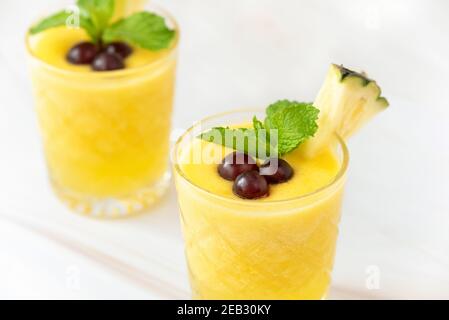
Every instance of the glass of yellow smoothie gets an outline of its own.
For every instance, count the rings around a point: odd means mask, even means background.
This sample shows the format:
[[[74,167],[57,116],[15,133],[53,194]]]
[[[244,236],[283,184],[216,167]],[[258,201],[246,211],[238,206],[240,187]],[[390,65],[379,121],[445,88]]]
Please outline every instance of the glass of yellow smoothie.
[[[149,6],[147,15],[157,21],[160,27],[163,20],[174,36],[166,47],[151,51],[130,41],[126,58],[119,60],[118,69],[106,70],[108,60],[99,61],[97,65],[71,63],[69,55],[77,44],[91,41],[87,32],[81,28],[63,25],[49,28],[37,33],[30,32],[26,38],[35,102],[51,184],[57,195],[71,208],[84,214],[99,217],[122,217],[142,210],[152,204],[163,195],[169,183],[170,177],[168,164],[169,140],[173,102],[178,42],[178,27],[173,18],[159,7]],[[109,50],[106,43],[96,44],[99,52]],[[74,53],[72,59],[81,57]],[[158,18],[153,17],[152,13],[158,13]]]
[[[344,141],[372,116],[389,105],[380,95],[380,89],[374,81],[341,66],[332,65],[314,104],[281,100],[269,106],[266,111],[254,110],[235,111],[210,117],[197,123],[179,138],[173,152],[174,170],[193,297],[197,299],[324,299],[329,290],[336,247],[342,200],[348,166],[348,151]],[[270,130],[268,135],[259,135],[264,130]]]
[[[257,200],[243,200],[232,193],[232,183],[221,178],[217,172],[217,163],[226,155],[232,153],[232,149],[195,138],[199,131],[219,126],[227,126],[251,121],[252,116],[261,112],[247,111],[238,111],[212,117],[198,123],[180,138],[175,149],[175,174],[189,269],[194,298],[209,299],[321,299],[325,296],[329,287],[337,237],[342,197],[349,155],[343,140],[335,136],[336,147],[328,150],[316,157],[309,159],[302,156],[300,152],[292,152],[284,158],[297,171],[292,179],[286,183],[272,186],[269,197]]]

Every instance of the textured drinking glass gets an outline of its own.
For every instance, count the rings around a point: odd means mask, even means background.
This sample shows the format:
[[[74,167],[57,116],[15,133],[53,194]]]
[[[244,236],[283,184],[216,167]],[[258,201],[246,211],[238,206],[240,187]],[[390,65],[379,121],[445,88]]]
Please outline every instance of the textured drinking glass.
[[[100,217],[122,217],[141,210],[149,206],[162,196],[168,185],[170,178],[168,162],[170,132],[177,54],[177,38],[168,53],[159,59],[140,67],[110,72],[91,72],[85,73],[61,69],[45,62],[34,56],[30,47],[31,37],[27,37],[27,43],[35,102],[51,184],[59,197],[73,209],[84,214]],[[150,10],[164,16],[169,27],[175,29],[178,38],[179,31],[173,18],[159,8],[150,6]]]
[[[175,176],[191,284],[194,298],[199,299],[323,299],[327,294],[330,284],[339,224],[342,198],[348,161],[348,152],[344,143],[339,137],[335,136],[335,151],[340,164],[340,169],[333,182],[312,193],[288,200],[259,202],[255,200],[242,200],[227,198],[204,190],[186,177],[179,162],[183,151],[200,132],[218,126],[227,126],[231,124],[250,122],[255,113],[259,119],[264,117],[264,112],[240,111],[207,118],[189,129],[178,141],[174,150]]]

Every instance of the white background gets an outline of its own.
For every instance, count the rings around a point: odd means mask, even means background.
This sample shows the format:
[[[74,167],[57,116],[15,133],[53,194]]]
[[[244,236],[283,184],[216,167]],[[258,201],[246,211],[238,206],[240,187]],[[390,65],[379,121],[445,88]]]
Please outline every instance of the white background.
[[[334,62],[365,70],[379,82],[392,107],[377,118],[349,143],[352,158],[337,256],[331,298],[449,298],[449,19],[449,1],[380,0],[376,1],[344,0],[335,1],[261,0],[168,0],[158,1],[176,16],[181,26],[182,36],[174,128],[184,129],[200,118],[221,111],[244,107],[262,107],[280,98],[311,101],[320,86],[330,62]],[[0,9],[0,298],[102,298],[173,299],[189,297],[174,188],[151,213],[121,221],[95,221],[72,214],[54,198],[48,187],[27,72],[23,39],[29,23],[41,15],[71,2],[59,0],[1,0]]]

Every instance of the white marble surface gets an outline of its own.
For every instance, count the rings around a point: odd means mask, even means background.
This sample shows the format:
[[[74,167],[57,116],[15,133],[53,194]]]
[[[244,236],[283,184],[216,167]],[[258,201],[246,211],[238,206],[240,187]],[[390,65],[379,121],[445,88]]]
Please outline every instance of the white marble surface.
[[[374,121],[350,142],[351,162],[331,297],[336,299],[449,298],[449,26],[447,1],[386,0],[372,1],[348,0],[333,1],[265,0],[167,0],[158,2],[172,11],[183,29],[174,128],[182,129],[203,116],[237,107],[264,106],[279,98],[313,99],[330,61],[364,68],[382,85],[392,107]],[[173,188],[160,204],[147,214],[124,221],[96,221],[74,215],[58,202],[49,190],[36,125],[24,56],[23,36],[29,23],[42,13],[72,1],[52,0],[1,0],[0,5],[0,260],[0,298],[100,298],[173,299],[189,297],[175,194]]]

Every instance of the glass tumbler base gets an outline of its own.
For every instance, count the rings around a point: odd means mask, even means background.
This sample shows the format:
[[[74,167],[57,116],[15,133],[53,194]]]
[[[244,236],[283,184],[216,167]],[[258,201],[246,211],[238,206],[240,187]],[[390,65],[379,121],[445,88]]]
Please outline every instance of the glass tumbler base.
[[[160,180],[148,187],[143,188],[132,194],[122,197],[113,197],[109,198],[105,197],[100,198],[83,195],[76,193],[58,186],[55,182],[51,182],[52,187],[57,197],[73,211],[77,213],[95,218],[106,219],[124,218],[141,213],[146,209],[157,203],[160,198],[166,193],[171,179],[171,174],[169,171],[164,174]]]

